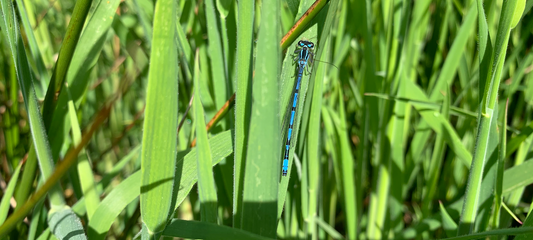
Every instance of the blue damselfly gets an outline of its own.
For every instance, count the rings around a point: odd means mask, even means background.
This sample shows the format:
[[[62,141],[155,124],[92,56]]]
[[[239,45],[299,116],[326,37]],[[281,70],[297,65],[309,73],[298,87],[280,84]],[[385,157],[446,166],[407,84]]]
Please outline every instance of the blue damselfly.
[[[289,164],[289,154],[291,143],[291,137],[293,133],[293,129],[296,116],[297,106],[301,82],[304,71],[306,70],[310,73],[310,66],[312,65],[314,56],[314,43],[309,41],[304,40],[300,40],[297,45],[299,47],[294,52],[295,55],[294,60],[297,61],[298,69],[297,79],[295,87],[291,96],[292,102],[289,106],[290,110],[290,117],[288,129],[287,134],[287,139],[285,145],[285,153],[283,157],[282,173],[283,177],[287,175]]]

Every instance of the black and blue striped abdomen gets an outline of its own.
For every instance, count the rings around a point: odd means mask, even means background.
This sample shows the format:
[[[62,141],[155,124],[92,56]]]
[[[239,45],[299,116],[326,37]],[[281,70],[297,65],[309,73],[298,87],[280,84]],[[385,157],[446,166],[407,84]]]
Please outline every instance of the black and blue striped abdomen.
[[[292,98],[292,104],[290,105],[291,109],[290,114],[290,118],[288,131],[287,138],[285,145],[285,151],[282,168],[282,175],[285,176],[287,175],[289,163],[289,156],[291,141],[291,139],[293,131],[294,123],[296,115],[297,105],[299,94],[300,85],[303,73],[306,63],[305,61],[303,64],[299,64],[299,69],[297,78],[297,82],[295,88]]]

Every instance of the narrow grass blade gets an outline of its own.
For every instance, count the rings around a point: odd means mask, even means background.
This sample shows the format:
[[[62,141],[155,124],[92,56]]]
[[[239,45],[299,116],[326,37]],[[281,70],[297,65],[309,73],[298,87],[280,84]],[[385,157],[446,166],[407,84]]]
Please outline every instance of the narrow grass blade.
[[[336,232],[335,228],[329,225],[321,219],[319,218],[315,218],[316,223],[317,221],[318,226],[325,230],[328,234],[328,235],[334,239],[344,239],[342,235],[337,231]]]
[[[484,239],[491,236],[509,236],[516,235],[517,237],[522,235],[529,234],[533,233],[533,227],[522,227],[520,228],[510,228],[493,230],[477,233],[461,236],[449,238],[445,238],[442,240],[461,240],[480,239]]]
[[[414,105],[415,109],[419,112],[424,119],[427,124],[424,125],[431,127],[431,129],[438,133],[445,131],[445,139],[448,144],[452,149],[457,156],[461,159],[466,166],[469,166],[472,156],[466,148],[459,137],[455,129],[451,125],[448,120],[444,118],[441,114],[436,111],[428,111],[428,107],[418,105]],[[414,97],[415,100],[426,102],[429,102],[430,100],[422,91],[419,86],[410,81],[407,81],[407,89],[409,89],[409,95]]]
[[[252,54],[253,32],[254,6],[254,1],[239,1],[238,4],[238,23],[237,37],[236,84],[235,128],[235,144],[234,165],[235,169],[233,197],[233,227],[240,228],[241,224],[241,212],[237,210],[242,208],[242,194],[241,194],[243,187],[245,159],[247,152],[246,144],[248,139],[250,117],[252,100],[251,96],[252,92]]]
[[[18,181],[18,178],[22,164],[19,164],[13,173],[9,182],[6,187],[0,203],[0,224],[1,226],[4,222],[9,212],[11,199],[13,196],[14,191]]]
[[[502,127],[503,128],[499,129],[500,134],[499,139],[500,137],[500,145],[498,146],[499,150],[499,156],[497,164],[497,173],[495,181],[494,198],[494,212],[492,216],[493,220],[492,225],[492,229],[496,229],[499,228],[500,217],[501,207],[503,199],[502,191],[503,191],[504,172],[505,166],[505,154],[507,139],[507,127],[508,107],[509,99],[507,99],[504,113],[502,117]]]
[[[511,139],[510,140],[508,145],[507,143],[506,154],[506,158],[508,157],[517,150],[528,137],[530,137],[533,132],[533,121],[531,121],[527,126],[523,127],[518,135]]]
[[[255,76],[252,95],[253,99],[250,121],[250,128],[247,149],[247,155],[244,175],[243,198],[242,208],[236,211],[242,211],[241,225],[243,230],[272,238],[276,237],[277,219],[278,181],[281,172],[280,149],[281,143],[279,134],[280,130],[278,112],[279,114],[278,96],[279,72],[281,53],[279,44],[280,12],[280,0],[264,1],[262,7],[260,29],[257,41],[256,56],[260,56],[255,63]]]
[[[47,135],[40,112],[38,100],[34,91],[33,78],[26,55],[23,42],[22,41],[19,27],[12,1],[2,0],[0,3],[1,11],[0,28],[4,29],[2,32],[9,46],[13,60],[19,84],[21,90],[28,115],[28,119],[32,135],[33,145],[35,146],[36,154],[39,160],[42,177],[45,180],[49,178],[53,171],[54,166]],[[59,185],[55,185],[49,195],[52,208],[57,207],[61,208],[65,204],[61,189]]]
[[[205,117],[203,108],[200,97],[200,82],[199,55],[197,50],[196,55],[194,75],[194,85],[195,92],[194,105],[196,128],[196,133],[198,144],[196,148],[198,172],[198,184],[200,204],[201,216],[202,221],[213,223],[217,223],[217,196],[215,188],[215,185],[212,168],[210,166],[211,152],[207,137],[207,132],[205,128]]]
[[[442,167],[442,163],[444,159],[444,152],[445,148],[444,144],[445,134],[447,134],[444,126],[442,126],[441,132],[437,135],[436,140],[432,154],[427,176],[427,183],[425,187],[425,194],[423,198],[422,207],[422,211],[424,216],[428,216],[432,207],[432,202],[436,192],[439,185],[439,181]],[[450,105],[451,100],[450,91],[447,91],[446,96],[444,100],[442,111],[443,118],[446,120],[449,118],[449,111]]]
[[[354,159],[350,147],[349,139],[349,134],[345,119],[346,119],[344,102],[342,98],[344,95],[340,87],[339,100],[339,110],[340,124],[336,125],[340,148],[340,157],[342,164],[340,167],[341,171],[342,181],[343,184],[341,189],[344,194],[344,198],[345,214],[347,219],[346,223],[346,227],[348,230],[348,238],[356,238],[359,227],[358,218],[359,215],[357,206],[358,196],[355,188],[361,187],[355,185],[354,166]]]
[[[223,106],[224,102],[228,99],[229,95],[227,87],[228,86],[226,66],[227,64],[224,55],[221,35],[218,26],[215,8],[213,0],[205,0],[205,11],[207,23],[208,43],[208,51],[211,64],[213,80],[212,81],[214,92],[215,106],[218,110]],[[202,71],[208,71],[207,69]]]
[[[21,0],[16,0],[17,8],[21,17],[21,21],[24,27],[24,31],[27,37],[31,55],[36,66],[38,74],[36,81],[36,83],[38,82],[41,84],[34,84],[36,94],[39,98],[43,98],[48,85],[48,82],[50,78],[50,74],[47,70],[39,49],[38,42],[34,34],[25,5]]]
[[[100,201],[99,195],[97,193],[96,186],[96,182],[94,181],[94,177],[91,166],[89,162],[89,157],[83,149],[80,153],[78,160],[77,169],[81,186],[85,200],[85,204],[87,209],[87,216],[90,221]],[[68,104],[68,106],[70,121],[72,128],[73,141],[75,147],[77,145],[81,142],[81,130],[78,122],[77,115],[77,111],[71,98]],[[65,86],[65,90],[70,98],[70,93],[69,86]]]
[[[64,38],[61,47],[48,88],[45,98],[43,108],[43,117],[46,129],[50,131],[50,126],[54,114],[56,103],[56,94],[61,91],[65,81],[70,64],[73,58],[74,52],[78,44],[78,41],[85,23],[92,1],[93,0],[81,0],[76,2],[72,15],[71,21],[70,21]]]
[[[94,120],[83,135],[81,142],[75,148],[68,151],[63,160],[56,168],[55,172],[48,177],[42,186],[34,193],[30,199],[21,206],[19,210],[13,213],[0,228],[0,238],[6,235],[15,225],[17,223],[23,219],[31,210],[45,195],[53,193],[51,190],[74,163],[77,158],[76,158],[81,150],[89,141],[93,135],[93,134],[99,127],[102,123],[109,115],[110,109],[114,101],[110,101],[109,105],[105,107],[99,112],[96,115]],[[65,207],[56,205],[52,205],[52,209],[56,208],[60,210],[65,209]],[[82,228],[81,224],[79,228]]]
[[[81,102],[86,93],[90,79],[91,72],[97,61],[104,46],[108,31],[111,27],[120,0],[98,0],[101,2],[97,6],[93,14],[87,22],[87,24],[78,42],[78,46],[73,53],[69,68],[65,78],[70,90],[70,98],[65,91],[61,91],[57,100],[57,107],[54,111],[52,121],[49,125],[49,131],[56,134],[50,134],[50,142],[54,158],[58,157],[60,151],[64,144],[69,142],[68,132],[70,127],[70,123],[68,115],[68,102],[71,98],[77,108],[79,108]]]
[[[481,69],[481,71],[493,70],[488,75],[483,94],[478,124],[478,134],[476,140],[476,148],[475,148],[466,191],[463,208],[458,229],[458,236],[470,233],[473,231],[478,211],[480,201],[481,183],[484,172],[484,167],[488,157],[487,153],[492,153],[492,146],[489,142],[491,134],[495,129],[493,122],[496,113],[497,95],[500,83],[501,73],[504,61],[511,28],[511,20],[517,2],[512,0],[504,2],[502,9],[494,51],[492,55],[491,62],[495,69]]]
[[[533,183],[533,177],[530,173],[533,168],[533,161],[526,161],[521,164],[508,169],[504,173],[503,177],[502,194],[506,194],[531,184]]]
[[[174,219],[168,226],[163,233],[164,236],[183,238],[214,240],[221,239],[248,240],[248,239],[253,240],[255,239],[260,240],[264,240],[273,239],[254,234],[249,232],[237,229],[224,226],[217,225],[210,223],[195,221],[189,221],[178,219]]]
[[[161,0],[156,2],[150,63],[143,130],[141,161],[142,180],[140,201],[143,226],[148,232],[143,233],[151,236],[160,234],[174,209],[174,198],[177,194],[174,189],[176,171],[182,171],[176,168],[176,154],[177,140],[176,133],[178,122],[178,81],[177,47],[175,42],[176,22],[176,1],[170,0]]]
[[[457,231],[457,225],[452,218],[448,213],[445,208],[442,204],[443,203],[439,201],[439,206],[441,214],[442,220],[442,225],[445,231],[447,236],[454,236]]]

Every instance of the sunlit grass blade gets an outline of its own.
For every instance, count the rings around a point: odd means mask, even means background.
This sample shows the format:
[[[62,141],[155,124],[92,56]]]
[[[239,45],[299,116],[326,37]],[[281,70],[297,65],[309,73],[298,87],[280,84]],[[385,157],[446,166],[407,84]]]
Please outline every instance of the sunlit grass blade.
[[[194,104],[194,108],[196,124],[196,133],[198,144],[196,147],[198,172],[198,184],[200,204],[201,216],[202,221],[213,223],[217,223],[217,196],[212,168],[210,166],[211,152],[207,137],[207,131],[205,128],[205,116],[203,106],[201,102],[200,85],[200,78],[201,80],[199,61],[199,52],[196,51],[194,74],[194,86],[195,91]]]
[[[3,30],[4,38],[9,45],[19,84],[21,90],[28,115],[28,119],[37,156],[40,162],[40,168],[43,180],[50,180],[54,166],[51,152],[44,124],[40,113],[38,100],[33,85],[33,78],[22,41],[16,13],[11,1],[0,0],[1,13],[0,26]],[[52,209],[64,209],[65,203],[62,193],[61,186],[54,184],[49,194],[50,201]],[[29,212],[30,204],[27,209],[19,209],[17,217],[10,217],[11,221],[6,221],[4,230],[12,228],[16,221],[21,219]],[[0,236],[5,235],[7,232],[0,232]]]
[[[252,56],[253,30],[254,8],[254,1],[240,1],[237,3],[239,8],[238,15],[239,23],[237,33],[237,42],[236,79],[235,134],[234,170],[233,209],[233,226],[240,229],[241,223],[241,212],[237,210],[242,208],[242,194],[238,194],[243,190],[244,171],[245,161],[247,153],[246,143],[248,138],[252,99],[251,100],[252,88],[252,65],[253,61]]]
[[[83,193],[84,198],[86,199],[85,202],[87,209],[87,216],[89,220],[91,219],[93,214],[97,207],[100,202],[99,196],[96,189],[96,184],[89,160],[89,157],[84,149],[80,153],[78,161],[77,168],[80,183]],[[81,130],[78,121],[76,112],[77,112],[72,99],[68,103],[68,108],[72,130],[73,140],[74,146],[78,145],[81,141]],[[65,86],[65,90],[70,97],[70,93],[69,86]]]
[[[78,109],[81,102],[87,92],[87,88],[91,79],[91,71],[95,65],[104,46],[108,31],[111,27],[116,10],[120,1],[118,0],[111,0],[108,2],[105,0],[98,0],[103,4],[98,4],[92,16],[88,21],[83,33],[79,39],[77,47],[73,51],[71,60],[65,77],[65,81],[68,85],[70,93],[70,97],[64,90],[60,92],[56,103],[58,107],[53,110],[53,115],[49,125],[49,131],[56,134],[50,134],[50,141],[53,157],[59,156],[59,153],[64,144],[68,143],[67,139],[69,138],[68,133],[70,125],[68,114],[68,102],[70,98]]]
[[[26,10],[25,4],[20,0],[16,0],[17,8],[21,17],[21,21],[24,27],[24,31],[27,37],[30,50],[33,60],[37,69],[38,76],[36,76],[34,87],[36,92],[36,95],[40,98],[44,98],[44,95],[47,88],[50,77],[48,70],[47,70],[39,49],[37,40],[36,39],[31,25],[29,19],[28,13]]]
[[[144,236],[158,236],[163,229],[170,215],[174,210],[174,197],[177,193],[175,187],[175,174],[181,169],[176,169],[176,156],[177,138],[176,133],[178,122],[178,77],[177,48],[175,40],[176,24],[176,14],[177,2],[170,0],[161,0],[156,3],[155,9],[153,34],[146,100],[146,104],[143,128],[141,162],[142,180],[140,201],[143,226]]]
[[[58,58],[53,71],[46,94],[43,107],[43,117],[45,126],[48,132],[49,131],[57,102],[55,95],[59,92],[60,93],[65,81],[69,67],[73,58],[74,52],[76,48],[86,20],[92,1],[93,0],[82,0],[76,2],[72,15],[71,21],[70,21],[58,55]]]
[[[205,0],[205,11],[207,23],[208,43],[208,51],[211,64],[211,69],[213,78],[212,81],[214,92],[215,106],[217,109],[221,108],[224,103],[229,97],[228,89],[229,85],[227,79],[227,72],[226,67],[229,63],[226,62],[222,46],[222,38],[218,26],[215,8],[213,0]],[[206,68],[204,71],[209,71]]]
[[[54,193],[50,191],[58,182],[61,178],[75,162],[80,151],[89,141],[93,135],[93,134],[99,127],[102,123],[109,115],[110,109],[114,101],[110,101],[103,109],[98,112],[94,120],[84,133],[80,143],[74,148],[67,152],[62,162],[58,164],[55,170],[45,181],[27,202],[26,202],[15,212],[8,218],[4,224],[0,226],[0,237],[5,236],[15,225],[17,223],[23,219],[31,210],[45,195]],[[62,211],[68,208],[63,206],[56,205],[52,205],[52,209],[57,209]],[[78,233],[82,228],[81,224],[79,224],[78,228],[73,232]],[[73,223],[71,220],[68,224]],[[71,228],[66,230],[72,230]]]
[[[256,56],[260,56],[255,60],[255,76],[252,94],[253,101],[251,107],[250,126],[248,136],[246,163],[244,167],[243,203],[242,208],[236,211],[242,211],[240,222],[242,229],[253,233],[272,238],[276,237],[278,190],[278,182],[281,171],[280,152],[281,148],[278,98],[279,94],[279,71],[281,56],[279,30],[280,1],[263,1],[261,13],[260,29],[257,41]]]
[[[533,175],[529,174],[533,166],[533,161],[526,161],[521,164],[507,169],[504,173],[503,179],[502,194],[506,194],[516,190],[524,187],[533,183]]]
[[[465,195],[464,203],[457,234],[459,236],[470,233],[473,231],[478,211],[480,201],[481,183],[484,172],[484,167],[488,157],[487,153],[492,153],[494,145],[490,144],[489,137],[495,134],[497,139],[497,133],[492,134],[490,133],[496,130],[493,120],[497,117],[497,96],[501,78],[501,72],[505,58],[508,41],[511,28],[511,19],[515,9],[516,1],[510,1],[504,2],[501,12],[500,22],[498,28],[498,32],[496,36],[496,40],[491,59],[491,65],[496,69],[483,69],[480,61],[480,71],[489,71],[486,79],[480,78],[480,81],[486,82],[482,97],[480,113],[478,123],[478,132],[476,140],[476,147],[474,151],[472,163],[468,180],[468,186]]]
[[[415,109],[419,112],[424,119],[427,124],[424,124],[424,126],[429,126],[434,131],[438,133],[442,132],[442,130],[446,130],[445,139],[448,144],[452,149],[464,163],[468,166],[472,157],[470,153],[463,144],[456,131],[451,125],[448,120],[443,117],[440,113],[434,114],[438,111],[428,111],[428,108],[422,105],[414,105]],[[419,86],[415,85],[411,82],[407,80],[407,87],[409,90],[409,95],[415,97],[415,100],[425,102],[429,102],[431,99],[427,98]]]
[[[178,219],[174,219],[163,233],[164,236],[185,238],[213,240],[219,239],[252,240],[256,239],[259,240],[263,240],[274,239],[265,237],[245,231],[237,229],[224,226],[217,225],[210,223],[195,221],[189,221]]]
[[[455,234],[457,230],[457,225],[452,218],[448,213],[445,208],[442,204],[443,203],[439,201],[439,207],[441,214],[442,219],[442,223],[443,227],[446,232],[446,235],[450,237],[455,235]]]

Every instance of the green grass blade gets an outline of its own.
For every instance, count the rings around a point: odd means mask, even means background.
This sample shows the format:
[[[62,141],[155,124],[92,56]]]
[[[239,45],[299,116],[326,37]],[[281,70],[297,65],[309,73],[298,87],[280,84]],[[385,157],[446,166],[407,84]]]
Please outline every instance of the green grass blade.
[[[460,62],[459,60],[462,55],[468,39],[469,39],[470,34],[474,32],[477,12],[477,9],[472,5],[465,17],[465,19],[459,30],[455,39],[451,47],[450,51],[446,57],[435,86],[431,92],[430,97],[431,100],[436,100],[442,97],[439,91],[446,91],[453,82],[453,79],[458,68]]]
[[[82,0],[76,2],[72,15],[72,17],[63,40],[56,64],[53,71],[45,98],[43,109],[43,118],[47,130],[50,130],[50,125],[55,112],[56,100],[55,96],[57,92],[61,92],[61,90],[64,85],[68,70],[70,65],[81,34],[92,2],[92,0]]]
[[[79,108],[82,100],[86,94],[87,88],[91,79],[91,71],[96,64],[104,45],[107,35],[115,17],[117,8],[120,2],[119,0],[100,0],[100,4],[98,4],[92,16],[88,19],[87,24],[78,42],[78,44],[72,57],[66,77],[70,92],[70,97],[66,92],[62,91],[59,95],[57,102],[57,107],[54,111],[52,121],[50,124],[49,132],[53,132],[57,134],[50,134],[50,140],[53,156],[58,157],[60,151],[64,144],[68,143],[67,139],[69,139],[68,132],[70,127],[70,123],[68,115],[68,103],[69,99],[73,100],[76,108]]]
[[[476,140],[476,147],[474,151],[472,164],[468,180],[468,185],[465,195],[463,208],[458,229],[458,236],[473,232],[474,225],[478,212],[479,203],[480,199],[481,183],[484,171],[485,162],[492,152],[494,144],[490,144],[489,139],[495,129],[493,122],[496,113],[497,95],[500,83],[501,73],[505,57],[511,26],[511,21],[517,1],[506,1],[503,5],[494,51],[491,61],[495,67],[488,75],[482,100],[478,124],[478,134]],[[480,65],[481,71],[486,71],[490,69],[481,69]]]
[[[497,165],[497,173],[495,182],[494,197],[494,212],[492,217],[493,219],[492,228],[495,229],[499,228],[500,216],[501,207],[503,199],[502,193],[503,189],[504,174],[505,164],[505,154],[507,139],[507,128],[508,106],[509,100],[507,100],[505,109],[504,113],[502,117],[502,128],[499,130],[500,134],[499,139],[500,137],[499,153]]]
[[[442,225],[445,231],[447,236],[454,236],[457,230],[457,225],[452,218],[448,213],[445,208],[439,200],[439,206],[441,214],[442,220]]]
[[[205,119],[204,110],[201,102],[200,85],[200,73],[198,57],[199,57],[199,53],[197,50],[196,55],[194,75],[194,82],[195,90],[194,105],[196,127],[197,145],[196,149],[197,155],[198,177],[198,182],[201,216],[202,221],[213,223],[217,223],[217,196],[212,168],[210,166],[211,152],[207,137],[207,131],[205,127]]]
[[[504,236],[517,235],[517,237],[522,235],[529,234],[533,233],[533,227],[523,227],[519,228],[510,228],[493,230],[484,232],[476,233],[475,233],[468,235],[461,236],[449,238],[445,238],[442,240],[461,240],[480,239],[484,239],[491,236]]]
[[[10,206],[10,201],[13,195],[16,186],[18,181],[18,178],[22,164],[19,164],[13,173],[11,178],[9,182],[6,187],[0,203],[0,225],[3,224],[9,212]]]
[[[257,43],[256,56],[262,56],[256,59],[255,66],[255,76],[252,95],[253,99],[248,142],[246,163],[244,173],[243,200],[242,211],[242,216],[241,223],[242,229],[253,233],[272,238],[276,237],[278,190],[278,181],[281,172],[280,149],[281,143],[280,138],[278,94],[279,72],[281,53],[279,44],[280,12],[280,1],[264,1],[262,6],[260,28]]]
[[[207,23],[208,43],[208,50],[212,71],[212,81],[214,92],[215,108],[220,109],[229,97],[228,90],[227,91],[228,86],[226,66],[228,64],[225,59],[222,44],[222,38],[218,26],[215,8],[213,0],[205,0],[205,11]],[[208,71],[207,69],[202,71]]]
[[[258,239],[256,240],[263,240],[274,239],[272,238],[268,238],[245,231],[225,226],[221,226],[210,223],[205,222],[193,221],[189,221],[178,219],[174,219],[165,230],[162,235],[173,237],[185,238],[213,240],[219,239],[250,240]]]
[[[506,154],[506,158],[508,157],[518,149],[523,143],[526,139],[530,137],[533,132],[533,121],[531,121],[527,126],[523,127],[518,135],[511,139],[510,140],[508,145],[507,143]]]
[[[424,216],[428,216],[432,207],[432,202],[438,187],[438,181],[440,178],[442,163],[444,159],[444,151],[445,147],[444,145],[446,130],[443,125],[442,128],[443,128],[439,134],[437,134],[436,140],[432,154],[427,176],[427,184],[425,188],[425,195],[423,198],[422,207],[422,211]],[[444,99],[443,107],[441,113],[446,121],[449,117],[449,112],[450,104],[451,100],[450,91],[447,91],[446,95],[446,99]]]
[[[38,41],[37,41],[30,23],[27,11],[25,5],[21,0],[16,0],[17,8],[21,17],[21,21],[24,27],[24,31],[27,37],[30,50],[32,58],[35,63],[37,69],[38,75],[35,80],[41,84],[34,84],[35,89],[36,93],[39,98],[44,98],[44,95],[47,88],[50,75],[46,68],[38,46]]]
[[[533,168],[533,161],[526,161],[519,165],[512,167],[508,169],[504,172],[502,187],[502,194],[506,194],[509,193],[533,183],[533,178],[532,174],[529,174]]]
[[[78,170],[79,179],[85,200],[85,204],[87,209],[87,216],[90,221],[100,201],[99,195],[97,193],[96,187],[96,183],[94,180],[94,176],[89,161],[89,157],[83,149],[78,157],[77,172]],[[71,98],[68,104],[69,113],[72,130],[73,140],[74,146],[78,145],[81,141],[81,130],[79,125],[75,107],[73,102]],[[65,89],[70,98],[70,93],[69,86],[66,86]]]
[[[142,175],[140,171],[138,171],[129,176],[111,191],[101,202],[98,206],[93,217],[89,223],[88,228],[88,239],[105,239],[106,234],[114,220],[126,206],[139,196],[141,179]]]
[[[325,24],[318,30],[322,30],[319,41],[320,47],[316,52],[314,58],[318,60],[315,63],[309,80],[312,85],[312,94],[310,100],[310,104],[309,117],[307,122],[308,130],[303,123],[306,134],[307,151],[305,156],[307,161],[307,166],[308,176],[313,176],[308,179],[308,212],[307,217],[308,222],[307,236],[313,239],[318,239],[317,230],[317,224],[313,220],[318,216],[319,196],[319,185],[320,165],[319,157],[321,153],[317,150],[320,149],[320,130],[321,120],[320,118],[323,101],[323,79],[326,75],[326,67],[322,64],[317,64],[321,61],[325,61],[326,54],[322,54],[324,49],[329,50],[330,48],[328,44],[329,36],[329,31],[334,18],[339,1],[331,1],[328,9],[328,14],[326,17]],[[319,18],[317,18],[317,21],[323,21]],[[306,98],[300,97],[302,100]]]
[[[330,236],[334,239],[344,239],[342,235],[331,226],[329,225],[321,219],[317,218],[315,218],[315,220],[319,226],[327,232],[329,236]]]
[[[344,194],[344,198],[345,214],[347,219],[346,224],[348,231],[348,239],[356,237],[359,226],[358,220],[360,210],[357,207],[357,202],[358,196],[356,193],[355,188],[360,187],[355,185],[354,166],[354,162],[353,155],[351,151],[348,137],[349,135],[346,124],[345,108],[344,102],[342,98],[343,94],[341,89],[340,91],[339,98],[339,116],[341,120],[337,127],[337,132],[340,143],[340,157],[342,164],[340,168],[342,172],[342,180],[343,184],[341,189]]]
[[[235,169],[233,197],[233,227],[240,228],[241,224],[241,212],[237,210],[242,208],[242,194],[239,194],[243,188],[244,167],[247,148],[245,147],[247,143],[252,100],[251,95],[252,87],[252,55],[253,33],[254,5],[254,1],[240,1],[237,3],[239,8],[238,15],[238,21],[239,21],[237,33],[236,80],[235,127],[235,144],[234,165]]]
[[[38,162],[34,146],[33,148],[31,146],[28,155],[28,157],[25,164],[21,179],[18,184],[19,185],[15,193],[15,200],[19,203],[26,202],[30,194],[33,189],[33,184],[36,177],[36,173],[38,166]],[[18,204],[14,211],[17,211],[23,204]]]
[[[40,112],[38,100],[35,93],[33,85],[33,77],[30,69],[21,37],[18,23],[12,1],[4,1],[0,1],[1,7],[1,15],[0,26],[3,30],[4,38],[9,45],[11,51],[11,55],[15,64],[16,73],[20,88],[22,91],[24,101],[28,114],[30,128],[32,133],[33,143],[36,149],[37,156],[40,162],[40,167],[43,179],[49,178],[53,171],[54,166],[47,135]],[[56,206],[61,207],[65,204],[60,186],[56,185],[49,194],[52,208]]]
[[[160,234],[174,209],[173,197],[177,195],[174,191],[174,185],[176,170],[176,156],[177,138],[176,133],[178,122],[177,112],[178,108],[178,79],[177,48],[175,40],[176,24],[176,1],[168,0],[161,0],[156,3],[155,10],[152,45],[149,71],[143,132],[141,160],[142,180],[140,202],[144,229],[148,231],[144,233],[151,236]]]
[[[137,171],[131,175],[114,188],[99,205],[94,215],[94,218],[89,222],[88,235],[89,239],[105,239],[107,231],[109,231],[114,221],[129,203],[139,196],[141,183],[141,172]],[[186,151],[177,153],[177,166],[183,169],[180,176],[176,177],[180,179],[179,188],[180,190],[176,198],[176,204],[175,209],[186,199],[192,189],[198,178],[196,151]],[[226,131],[211,138],[209,143],[214,153],[212,157],[212,166],[216,165],[224,158],[230,155],[233,149],[231,138],[231,131]]]
[[[445,139],[448,144],[452,149],[457,156],[468,166],[472,158],[471,154],[469,152],[464,145],[458,135],[456,131],[451,125],[448,120],[444,118],[441,114],[436,111],[428,111],[428,108],[422,105],[414,105],[415,109],[420,113],[429,127],[436,132],[440,133],[445,129]],[[407,81],[407,89],[409,89],[409,95],[415,98],[415,100],[425,102],[429,102],[430,100],[417,85],[410,81]]]

